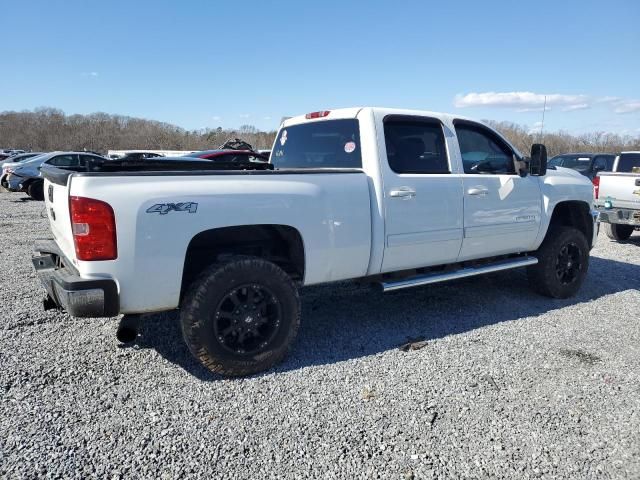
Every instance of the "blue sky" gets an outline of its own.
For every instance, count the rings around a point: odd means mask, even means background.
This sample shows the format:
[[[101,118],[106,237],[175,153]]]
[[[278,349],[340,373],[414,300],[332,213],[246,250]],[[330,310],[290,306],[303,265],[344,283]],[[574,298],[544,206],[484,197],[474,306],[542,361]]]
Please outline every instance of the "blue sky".
[[[534,128],[541,118],[542,100],[547,95],[545,130],[566,130],[571,132],[606,131],[640,136],[640,0],[578,1],[374,1],[154,1],[0,0],[2,35],[0,43],[0,110],[24,110],[46,105],[71,113],[103,111],[171,122],[186,128],[231,127],[249,123],[263,129],[276,128],[281,117],[322,109],[367,105],[414,108],[459,113],[469,117],[512,121]]]

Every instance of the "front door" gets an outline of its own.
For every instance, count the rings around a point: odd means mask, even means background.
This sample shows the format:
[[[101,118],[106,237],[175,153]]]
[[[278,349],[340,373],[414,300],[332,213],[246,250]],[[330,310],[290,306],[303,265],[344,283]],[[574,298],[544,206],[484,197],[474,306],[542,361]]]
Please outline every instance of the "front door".
[[[464,173],[463,179],[464,201],[464,236],[459,261],[513,253],[525,252],[531,250],[540,229],[542,209],[542,200],[538,177],[530,176],[522,177],[515,172],[514,152],[501,138],[489,129],[481,125],[465,121],[454,121],[462,158]]]
[[[383,125],[386,159],[380,159],[383,175],[385,202],[385,245],[382,271],[387,272],[453,262],[457,259],[461,246],[463,230],[462,201],[462,180],[459,175],[451,173],[448,150],[442,123],[438,120],[427,117],[392,115],[384,118]]]

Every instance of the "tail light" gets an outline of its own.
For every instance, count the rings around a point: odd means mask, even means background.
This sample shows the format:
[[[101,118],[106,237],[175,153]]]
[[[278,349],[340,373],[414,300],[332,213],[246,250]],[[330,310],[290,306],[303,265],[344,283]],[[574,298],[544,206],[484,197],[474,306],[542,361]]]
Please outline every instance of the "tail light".
[[[595,176],[592,181],[594,190],[594,198],[597,199],[599,198],[600,176]]]
[[[312,119],[325,117],[329,115],[331,111],[320,111],[308,113],[305,116],[306,119]]]
[[[70,199],[70,213],[72,230],[77,258],[84,261],[113,260],[117,258],[117,244],[115,218],[114,212],[111,206],[105,202],[89,198],[73,196]]]

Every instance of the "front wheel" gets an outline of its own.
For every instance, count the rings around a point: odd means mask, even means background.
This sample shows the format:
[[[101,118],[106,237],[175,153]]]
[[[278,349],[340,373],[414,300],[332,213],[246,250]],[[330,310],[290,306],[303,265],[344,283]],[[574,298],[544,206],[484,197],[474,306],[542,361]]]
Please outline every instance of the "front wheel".
[[[606,223],[604,226],[605,233],[607,237],[613,240],[619,241],[623,241],[628,239],[632,234],[634,230],[634,226],[631,225],[615,224]]]
[[[271,262],[259,258],[239,257],[225,262],[215,264],[204,271],[187,292],[181,308],[181,322],[184,339],[191,352],[202,364],[213,372],[228,376],[243,376],[266,370],[283,359],[296,336],[300,321],[300,302],[297,289],[291,278],[279,267]]]
[[[538,259],[538,264],[528,267],[527,272],[530,286],[539,293],[545,296],[563,299],[575,295],[581,286],[587,274],[589,262],[589,245],[585,236],[582,232],[572,227],[550,227],[545,239],[535,255]]]

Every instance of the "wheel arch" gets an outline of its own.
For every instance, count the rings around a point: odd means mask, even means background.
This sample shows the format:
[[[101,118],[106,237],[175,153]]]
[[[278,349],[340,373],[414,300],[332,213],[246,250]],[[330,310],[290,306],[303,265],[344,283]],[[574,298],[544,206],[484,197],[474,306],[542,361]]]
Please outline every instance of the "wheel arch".
[[[187,288],[207,266],[228,256],[239,255],[246,255],[258,257],[271,261],[282,268],[293,280],[303,282],[305,274],[305,250],[302,236],[297,229],[289,225],[273,224],[257,224],[215,228],[202,231],[193,236],[188,245],[185,256],[180,297],[182,299]]]
[[[559,202],[555,205],[552,212],[547,230],[547,235],[553,226],[567,226],[576,228],[584,234],[586,238],[590,248],[593,247],[594,229],[594,225],[593,218],[591,214],[591,207],[587,202],[580,200],[568,200]]]

